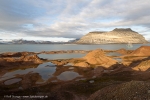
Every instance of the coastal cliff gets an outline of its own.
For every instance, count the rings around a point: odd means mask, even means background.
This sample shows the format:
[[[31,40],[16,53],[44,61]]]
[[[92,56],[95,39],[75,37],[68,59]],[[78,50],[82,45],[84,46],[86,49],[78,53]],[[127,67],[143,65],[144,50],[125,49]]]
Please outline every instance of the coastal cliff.
[[[129,28],[125,29],[121,28],[119,29],[117,28],[109,32],[90,32],[84,36],[79,40],[74,43],[81,44],[99,44],[114,43],[147,43],[147,42],[143,36],[137,32],[134,31]]]

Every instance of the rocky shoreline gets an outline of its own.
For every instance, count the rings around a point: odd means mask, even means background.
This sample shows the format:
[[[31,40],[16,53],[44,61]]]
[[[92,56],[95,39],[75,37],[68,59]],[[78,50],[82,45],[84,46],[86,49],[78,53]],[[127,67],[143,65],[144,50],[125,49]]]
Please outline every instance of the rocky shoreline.
[[[52,82],[56,78],[47,80],[44,84],[34,84],[42,78],[38,73],[30,73],[14,76],[22,80],[18,82],[10,85],[3,84],[8,80],[0,81],[0,98],[3,100],[8,100],[10,99],[3,96],[8,95],[28,95],[47,96],[46,100],[82,100],[110,100],[110,99],[114,100],[118,99],[119,100],[141,100],[150,98],[150,63],[150,46],[142,46],[135,50],[128,50],[124,49],[114,50],[104,50],[100,49],[92,50],[71,50],[63,51],[65,50],[56,51],[52,51],[30,52],[9,52],[0,54],[0,77],[9,71],[17,69],[36,68],[40,64],[47,62],[52,62],[56,66],[56,72],[52,75],[59,75],[63,72],[73,70],[83,77],[78,77],[72,80],[66,81],[57,80],[57,82]],[[38,55],[41,54],[61,54],[64,53],[84,53],[87,55],[81,58],[63,59],[55,59],[51,60],[39,58]],[[115,56],[107,55],[107,53],[113,53],[111,52],[120,54],[119,56]],[[119,61],[116,59],[120,59]],[[32,98],[27,98],[30,99]]]

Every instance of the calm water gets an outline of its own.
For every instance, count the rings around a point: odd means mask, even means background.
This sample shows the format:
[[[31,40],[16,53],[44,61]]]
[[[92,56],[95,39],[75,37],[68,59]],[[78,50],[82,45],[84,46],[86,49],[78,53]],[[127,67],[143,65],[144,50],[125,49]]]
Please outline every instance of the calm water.
[[[10,85],[18,82],[22,80],[21,78],[15,77],[17,76],[21,77],[23,75],[31,73],[30,74],[38,73],[39,77],[39,78],[36,82],[36,84],[40,84],[44,83],[48,80],[51,80],[51,82],[57,82],[58,80],[63,81],[67,81],[72,80],[78,77],[79,77],[83,76],[78,73],[74,71],[74,67],[65,66],[63,67],[59,67],[59,68],[53,64],[49,62],[45,63],[39,65],[35,68],[27,68],[23,70],[19,69],[19,68],[13,71],[8,72],[3,75],[0,77],[0,81],[4,81],[5,86],[6,85]]]
[[[15,79],[11,79],[4,82],[5,85],[10,85],[18,82],[22,80],[21,78],[13,78]]]
[[[1,77],[0,76],[0,81],[6,80],[11,78],[15,78],[15,75],[23,75],[31,72],[34,73],[39,73],[41,76],[43,80],[47,80],[51,74],[52,75],[54,73],[56,68],[55,65],[49,62],[47,63],[41,64],[38,66],[36,67],[38,68],[28,68],[24,70],[19,69],[11,72],[9,72],[5,74]]]
[[[71,80],[75,78],[81,76],[76,72],[70,71],[66,71],[62,73],[57,77],[59,80],[68,81],[66,80]],[[71,76],[71,77],[70,78],[70,76]]]
[[[132,48],[128,48],[127,45],[128,44],[109,44],[93,45],[75,45],[71,44],[67,45],[57,44],[26,44],[18,45],[14,44],[12,45],[8,45],[0,44],[0,53],[5,52],[17,52],[26,51],[35,52],[46,51],[61,50],[93,50],[99,48],[109,50],[115,50],[123,48],[128,49],[137,49],[139,47],[143,45],[147,45],[150,46],[150,44],[133,44],[133,47]]]
[[[105,54],[108,56],[121,56],[122,54],[115,52],[110,52]]]
[[[87,54],[74,53],[70,53],[72,54],[41,54],[37,55],[41,58],[48,59],[65,59],[76,58],[80,58],[85,56]]]

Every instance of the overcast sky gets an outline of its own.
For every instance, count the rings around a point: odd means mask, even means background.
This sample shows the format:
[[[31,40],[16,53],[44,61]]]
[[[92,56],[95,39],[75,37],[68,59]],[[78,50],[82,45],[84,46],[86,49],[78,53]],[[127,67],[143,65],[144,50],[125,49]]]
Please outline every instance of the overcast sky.
[[[86,34],[91,31],[110,31],[114,29],[115,28],[133,28],[131,29],[138,32],[143,35],[144,35],[145,38],[150,40],[150,0],[0,0],[0,37],[3,38],[16,38],[16,37],[20,38],[27,37],[25,38],[32,37],[57,37],[78,38]]]

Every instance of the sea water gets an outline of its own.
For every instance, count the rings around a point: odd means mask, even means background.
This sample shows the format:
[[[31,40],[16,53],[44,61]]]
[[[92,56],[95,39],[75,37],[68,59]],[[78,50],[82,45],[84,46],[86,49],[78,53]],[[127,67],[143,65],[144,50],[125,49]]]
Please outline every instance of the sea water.
[[[125,49],[132,50],[139,48],[139,47],[144,45],[149,46],[150,46],[150,44],[132,44],[133,46],[132,48],[128,48],[127,44],[108,44],[92,45],[77,45],[71,44],[67,45],[59,44],[8,44],[10,45],[6,44],[0,44],[0,53],[7,52],[20,52],[24,51],[33,52],[48,51],[66,50],[91,50],[98,49],[111,50],[115,50],[123,48]]]

